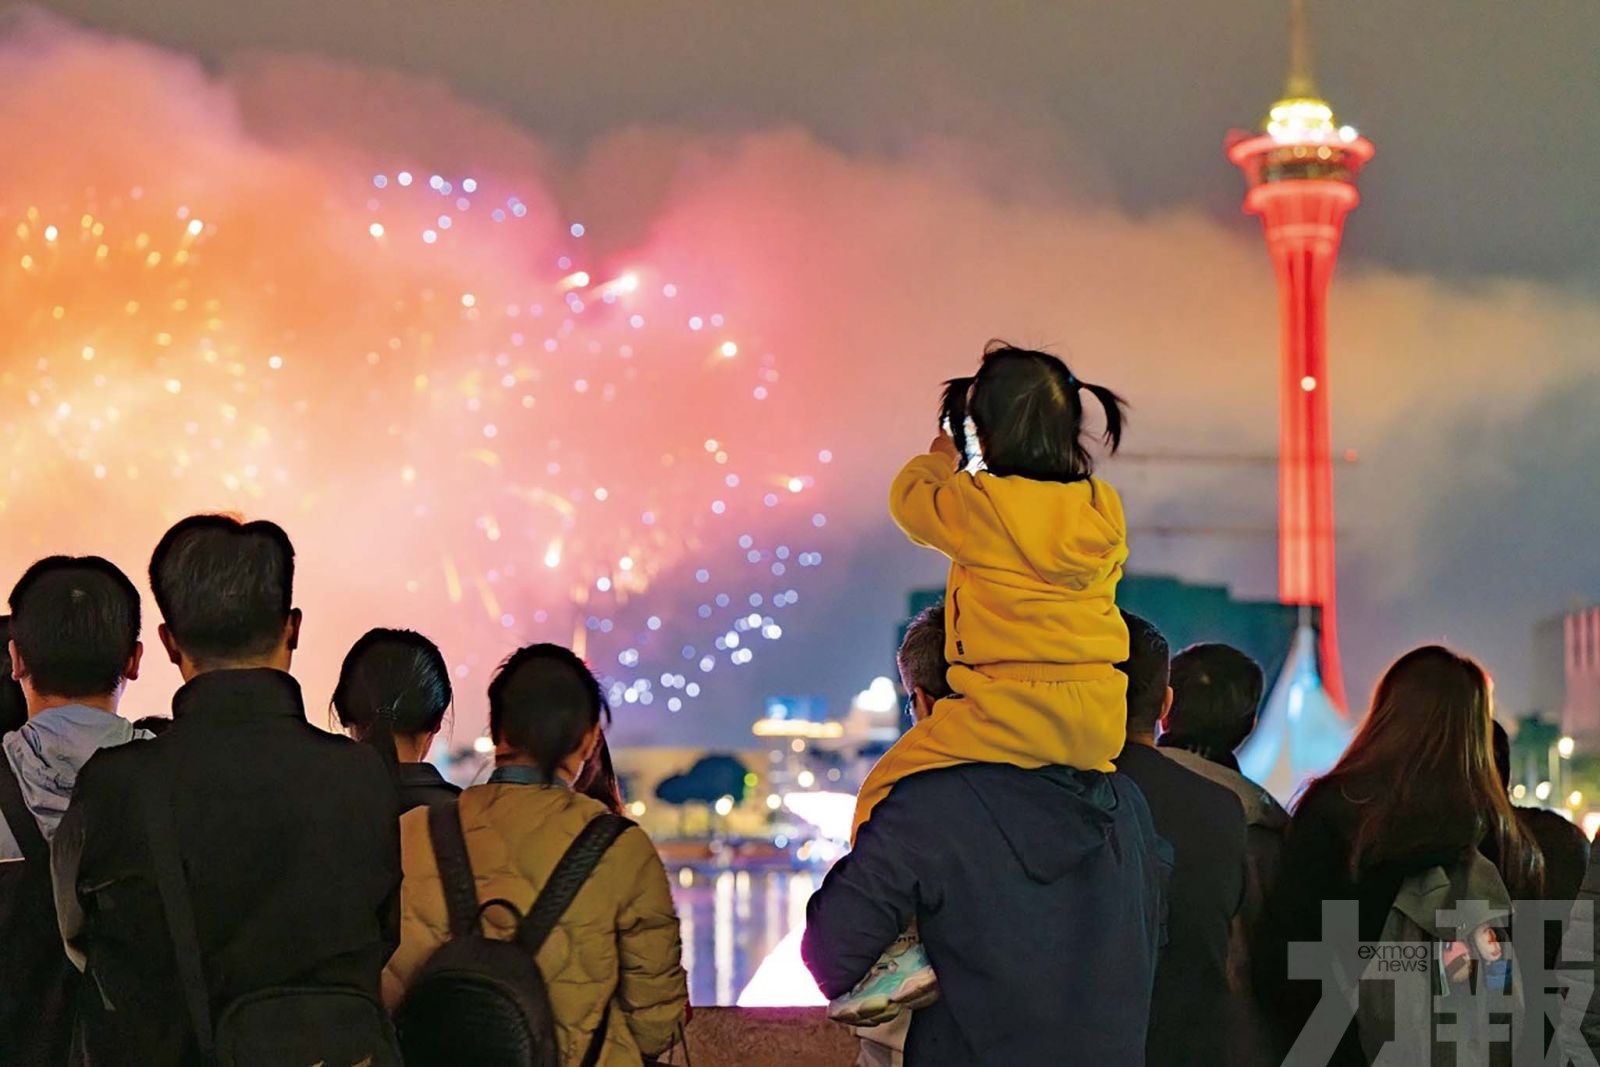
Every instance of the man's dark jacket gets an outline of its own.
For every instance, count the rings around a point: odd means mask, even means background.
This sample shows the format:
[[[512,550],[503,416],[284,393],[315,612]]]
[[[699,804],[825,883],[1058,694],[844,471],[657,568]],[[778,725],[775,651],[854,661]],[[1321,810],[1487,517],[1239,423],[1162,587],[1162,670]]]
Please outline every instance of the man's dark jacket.
[[[1005,765],[971,764],[917,774],[898,783],[860,830],[854,849],[834,867],[810,902],[802,954],[824,993],[832,997],[849,991],[896,936],[915,918],[942,990],[938,1003],[915,1013],[905,1048],[907,1065],[1090,1063],[1107,1067],[1140,1067],[1162,923],[1167,849],[1156,837],[1145,799],[1127,777],[1054,768],[1026,771]]]
[[[317,729],[305,720],[299,686],[288,674],[268,669],[218,671],[199,675],[176,693],[173,726],[159,738],[101,751],[81,770],[70,807],[54,839],[54,874],[62,931],[71,952],[86,958],[88,982],[82,998],[84,1046],[91,1064],[185,1064],[195,1062],[195,1049],[174,974],[173,954],[154,878],[141,815],[143,796],[159,766],[174,766],[173,814],[215,1016],[241,994],[284,984],[340,985],[379,996],[381,968],[398,942],[399,849],[395,786],[376,751]]]
[[[1116,761],[1119,771],[1136,782],[1148,802],[1157,834],[1170,843],[1174,853],[1167,943],[1162,951],[1156,979],[1148,1043],[1147,1067],[1232,1067],[1248,1061],[1234,1053],[1235,1018],[1229,973],[1231,931],[1244,898],[1246,870],[1246,825],[1242,805],[1233,792],[1179,765],[1152,747],[1130,742]]]

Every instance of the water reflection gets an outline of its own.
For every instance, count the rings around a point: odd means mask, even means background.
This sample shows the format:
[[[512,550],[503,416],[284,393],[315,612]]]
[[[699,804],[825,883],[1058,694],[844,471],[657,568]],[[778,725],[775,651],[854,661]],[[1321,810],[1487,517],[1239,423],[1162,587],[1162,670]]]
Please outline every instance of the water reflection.
[[[757,969],[788,933],[803,926],[806,903],[820,881],[820,875],[810,871],[756,868],[735,870],[711,867],[681,866],[669,869],[681,926],[684,964],[689,973],[690,1002],[699,1005],[733,1005]]]

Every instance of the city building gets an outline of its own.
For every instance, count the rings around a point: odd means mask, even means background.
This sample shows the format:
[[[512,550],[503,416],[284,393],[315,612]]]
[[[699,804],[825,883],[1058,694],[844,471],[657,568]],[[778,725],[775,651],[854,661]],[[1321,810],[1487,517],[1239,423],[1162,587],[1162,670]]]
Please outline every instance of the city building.
[[[1593,752],[1600,749],[1600,604],[1570,611],[1546,620],[1536,626],[1534,637],[1533,708],[1560,721],[1562,733],[1573,738],[1579,751]]]

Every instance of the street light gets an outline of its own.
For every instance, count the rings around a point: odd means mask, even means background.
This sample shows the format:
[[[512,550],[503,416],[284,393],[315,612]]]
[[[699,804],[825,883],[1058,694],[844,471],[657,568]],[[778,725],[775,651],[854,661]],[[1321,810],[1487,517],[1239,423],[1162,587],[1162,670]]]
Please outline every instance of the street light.
[[[1561,758],[1566,759],[1573,757],[1575,749],[1575,740],[1570,736],[1562,736],[1557,743],[1557,751]]]
[[[1552,783],[1546,780],[1538,783],[1535,789],[1535,795],[1538,800],[1542,802],[1548,800],[1552,791]]]

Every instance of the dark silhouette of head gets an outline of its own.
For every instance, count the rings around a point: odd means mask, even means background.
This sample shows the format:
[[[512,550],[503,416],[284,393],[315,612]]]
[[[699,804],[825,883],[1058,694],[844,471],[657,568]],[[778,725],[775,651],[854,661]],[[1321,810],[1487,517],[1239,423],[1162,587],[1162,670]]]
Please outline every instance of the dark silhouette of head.
[[[1104,410],[1103,442],[1113,454],[1120,445],[1126,406],[1122,399],[1109,389],[1080,381],[1058,357],[1039,351],[1020,348],[994,340],[987,346],[977,375],[947,380],[941,403],[941,419],[963,456],[972,455],[966,429],[970,418],[985,469],[999,476],[1015,475],[1045,481],[1074,482],[1091,476],[1094,463],[1085,441],[1084,410],[1081,393],[1088,391]]]
[[[150,567],[151,586],[164,621],[161,635],[175,664],[185,657],[197,670],[259,660],[277,655],[285,663],[297,644],[300,617],[293,605],[294,549],[285,531],[273,522],[259,520],[246,523],[229,515],[196,515],[177,522],[162,538],[152,556]]]
[[[1440,646],[1424,646],[1399,658],[1380,680],[1367,716],[1339,763],[1312,788],[1338,788],[1357,805],[1359,813],[1352,840],[1350,868],[1353,877],[1383,863],[1420,855],[1467,853],[1485,840],[1513,894],[1537,893],[1542,881],[1542,859],[1521,829],[1494,764],[1491,692],[1488,676],[1479,664]]]
[[[124,681],[136,676],[141,621],[139,592],[125,574],[104,558],[55,556],[38,561],[25,572],[10,594],[11,617],[10,638],[25,686],[41,696],[69,698],[99,697],[119,691]]]
[[[508,751],[529,760],[548,776],[584,746],[591,732],[598,727],[608,708],[599,683],[582,659],[565,647],[547,642],[519,648],[499,666],[488,689],[490,734],[499,751]]]
[[[942,602],[922,610],[909,623],[897,655],[897,664],[903,685],[914,698],[919,690],[930,703],[952,694],[947,679],[948,664],[944,652],[946,638],[944,606]]]
[[[1146,619],[1123,610],[1122,615],[1129,629],[1130,653],[1128,660],[1115,666],[1128,676],[1127,709],[1129,735],[1152,735],[1167,705],[1170,670],[1170,654],[1168,642],[1158,629]]]
[[[331,702],[340,723],[353,737],[378,749],[388,763],[398,763],[395,737],[407,738],[418,748],[440,730],[453,696],[448,667],[437,645],[414,630],[373,628],[357,640],[345,657]]]
[[[1259,665],[1242,651],[1220,642],[1191,645],[1173,657],[1171,665],[1172,705],[1163,719],[1162,745],[1188,749],[1217,762],[1230,762],[1232,754],[1253,731],[1264,689],[1264,675]]]
[[[0,734],[9,733],[25,724],[28,717],[25,697],[20,685],[13,679],[11,659],[9,654],[10,636],[10,615],[0,615]]]
[[[1509,790],[1511,783],[1511,740],[1509,734],[1496,719],[1492,724],[1493,735],[1492,739],[1493,757],[1496,774],[1503,788]]]

